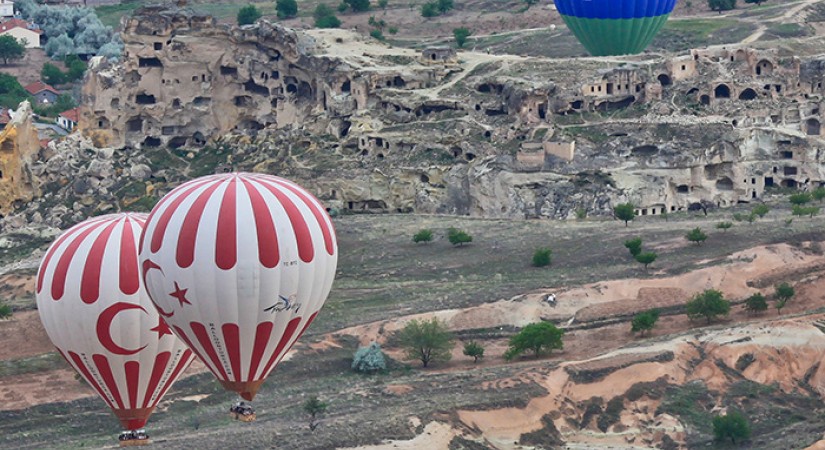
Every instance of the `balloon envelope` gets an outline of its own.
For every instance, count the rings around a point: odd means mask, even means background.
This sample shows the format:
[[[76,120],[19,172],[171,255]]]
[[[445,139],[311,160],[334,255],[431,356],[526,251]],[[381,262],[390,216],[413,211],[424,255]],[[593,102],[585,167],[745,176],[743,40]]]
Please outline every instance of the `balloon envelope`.
[[[639,53],[645,49],[665,23],[676,4],[676,0],[555,0],[556,8],[569,28],[577,38],[593,56],[633,54]]]
[[[61,354],[110,406],[125,428],[131,430],[142,428],[158,402],[194,357],[184,343],[174,336],[155,310],[142,284],[139,271],[138,242],[147,215],[126,213],[92,218],[69,229],[50,246],[41,262],[37,279],[36,296],[39,313],[48,336]]]
[[[330,218],[318,200],[296,184],[275,176],[242,173],[208,176],[188,182],[171,191],[154,208],[147,222],[141,245],[141,264],[148,292],[159,312],[228,390],[234,391],[251,401],[264,380],[316,316],[331,289],[337,264],[337,242]]]

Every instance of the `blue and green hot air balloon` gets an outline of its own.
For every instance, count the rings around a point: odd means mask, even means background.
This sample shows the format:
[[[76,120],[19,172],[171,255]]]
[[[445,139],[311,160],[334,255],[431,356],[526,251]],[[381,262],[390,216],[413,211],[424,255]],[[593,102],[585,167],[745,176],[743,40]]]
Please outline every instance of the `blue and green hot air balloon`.
[[[555,0],[556,7],[568,27],[585,47],[592,56],[635,54],[644,50],[664,24],[675,6],[676,0]]]

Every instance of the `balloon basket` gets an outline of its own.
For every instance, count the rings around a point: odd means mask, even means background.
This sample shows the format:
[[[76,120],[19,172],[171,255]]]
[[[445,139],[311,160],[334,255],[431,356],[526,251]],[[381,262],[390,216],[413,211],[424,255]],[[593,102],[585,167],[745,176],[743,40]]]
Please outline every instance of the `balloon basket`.
[[[151,439],[134,439],[132,440],[128,440],[120,441],[119,445],[121,446],[119,447],[123,447],[142,446],[149,445],[152,443]]]
[[[232,412],[230,412],[230,417],[231,417],[236,420],[243,422],[252,422],[256,421],[256,415],[255,413],[249,414],[243,414]]]

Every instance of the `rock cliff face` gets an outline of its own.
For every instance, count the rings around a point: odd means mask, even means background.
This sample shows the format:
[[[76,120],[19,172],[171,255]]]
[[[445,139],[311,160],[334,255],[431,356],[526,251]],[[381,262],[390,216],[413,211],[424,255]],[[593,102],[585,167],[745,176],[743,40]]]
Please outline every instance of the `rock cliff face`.
[[[265,21],[239,28],[216,24],[213,19],[176,8],[140,8],[132,18],[124,20],[125,58],[117,65],[96,60],[85,85],[80,127],[97,147],[134,148],[149,152],[165,147],[209,163],[202,170],[263,170],[288,176],[310,186],[332,208],[362,212],[436,212],[497,217],[574,217],[577,213],[608,214],[617,202],[632,201],[642,215],[760,200],[772,187],[811,188],[825,182],[821,168],[824,64],[818,57],[768,49],[731,47],[693,50],[689,55],[570,59],[541,59],[428,49],[420,53],[400,49],[342,30],[293,31]]]
[[[22,102],[18,108],[13,118],[0,133],[0,214],[6,214],[12,210],[15,204],[31,200],[36,191],[28,165],[40,149],[40,145],[37,132],[33,125],[32,110],[29,102]]]

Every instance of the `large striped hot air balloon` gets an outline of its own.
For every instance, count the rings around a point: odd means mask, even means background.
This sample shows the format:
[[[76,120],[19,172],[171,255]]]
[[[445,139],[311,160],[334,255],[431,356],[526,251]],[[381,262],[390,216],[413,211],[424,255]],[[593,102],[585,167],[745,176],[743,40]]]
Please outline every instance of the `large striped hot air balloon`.
[[[245,400],[252,400],[268,375],[314,319],[331,289],[337,265],[337,243],[332,223],[322,204],[304,189],[286,179],[262,174],[233,173],[208,176],[188,182],[174,189],[157,204],[149,217],[142,240],[140,258],[147,289],[158,311],[175,331],[204,362],[226,389],[236,392]]]
[[[665,23],[674,7],[677,0],[555,0],[555,6],[570,30],[593,56],[633,54],[639,53],[645,49]]]
[[[141,429],[162,397],[195,356],[171,331],[152,305],[141,280],[138,259],[138,242],[146,218],[144,214],[123,213],[92,218],[69,229],[50,246],[41,263],[37,277],[36,296],[39,313],[47,334],[60,353],[103,399],[127,430]]]

